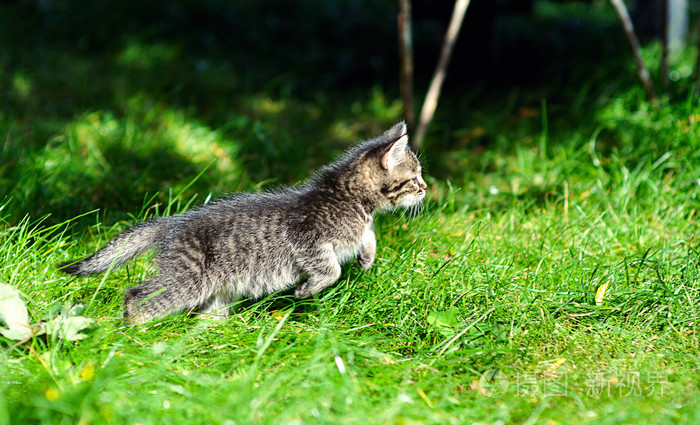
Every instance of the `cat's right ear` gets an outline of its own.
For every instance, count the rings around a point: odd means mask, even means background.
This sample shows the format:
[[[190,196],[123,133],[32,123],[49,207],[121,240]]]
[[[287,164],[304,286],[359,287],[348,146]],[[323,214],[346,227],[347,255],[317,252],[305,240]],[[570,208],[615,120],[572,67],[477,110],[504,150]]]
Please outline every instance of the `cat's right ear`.
[[[391,128],[385,132],[385,136],[391,139],[396,140],[402,136],[407,135],[407,126],[405,122],[401,121],[396,124]]]
[[[384,169],[389,170],[393,169],[397,164],[401,162],[405,154],[407,148],[408,140],[408,136],[404,134],[396,140],[389,146],[387,150],[382,156],[381,162]]]

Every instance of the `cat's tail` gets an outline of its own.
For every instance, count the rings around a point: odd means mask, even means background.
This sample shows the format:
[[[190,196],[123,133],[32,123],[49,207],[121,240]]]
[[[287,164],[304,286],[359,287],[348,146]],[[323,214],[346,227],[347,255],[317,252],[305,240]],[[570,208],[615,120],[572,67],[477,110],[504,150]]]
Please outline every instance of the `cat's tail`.
[[[78,276],[87,276],[101,273],[111,268],[119,267],[155,245],[160,238],[166,227],[166,218],[157,218],[135,226],[118,235],[105,246],[89,257],[80,261],[70,261],[59,264],[58,268],[65,273]]]

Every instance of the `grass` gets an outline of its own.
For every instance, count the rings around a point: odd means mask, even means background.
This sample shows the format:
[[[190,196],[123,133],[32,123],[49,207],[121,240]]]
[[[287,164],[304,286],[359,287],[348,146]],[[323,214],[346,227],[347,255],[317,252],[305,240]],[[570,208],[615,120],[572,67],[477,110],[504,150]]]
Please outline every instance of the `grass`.
[[[276,75],[268,31],[284,31],[271,20],[251,19],[244,42],[266,47],[246,63],[262,64],[254,73],[221,53],[230,47],[221,40],[221,23],[236,22],[233,11],[255,11],[255,6],[178,5],[190,12],[201,12],[210,20],[209,35],[179,22],[185,14],[170,9],[170,26],[148,25],[150,13],[127,2],[99,27],[87,26],[81,34],[67,24],[81,19],[81,7],[49,2],[34,10],[26,2],[2,6],[3,44],[10,47],[1,59],[0,282],[18,287],[35,323],[67,303],[84,303],[83,314],[96,320],[86,339],[74,342],[39,335],[21,344],[0,337],[0,423],[696,424],[700,420],[697,323],[700,317],[700,149],[697,104],[689,69],[696,54],[692,49],[679,53],[672,63],[679,79],[666,88],[658,111],[647,105],[630,60],[606,40],[609,55],[594,71],[579,70],[573,81],[558,80],[569,59],[553,65],[559,77],[538,75],[535,81],[495,82],[448,88],[422,156],[428,173],[429,194],[424,213],[413,219],[394,214],[377,218],[378,253],[375,267],[365,273],[354,264],[347,265],[338,284],[313,300],[297,302],[287,292],[236,306],[236,313],[223,323],[201,324],[195,318],[175,315],[140,328],[127,327],[120,321],[124,288],[137,284],[153,271],[147,256],[106,275],[76,280],[55,271],[55,263],[84,256],[133,223],[155,215],[177,213],[226,191],[258,191],[278,184],[294,184],[357,139],[370,137],[400,118],[397,89],[389,83],[347,85],[338,83],[368,73],[363,66],[345,62],[333,69],[333,59],[342,56],[313,41],[309,61]],[[547,30],[545,38],[560,41],[550,15],[566,12],[548,3],[539,17]],[[336,3],[313,13],[342,16],[352,4]],[[7,41],[39,22],[49,22],[43,31]],[[314,65],[332,66],[314,89]],[[130,21],[128,28],[111,39],[106,30]],[[644,54],[655,64],[660,52],[652,42]],[[361,39],[342,53],[351,57],[365,44]],[[297,42],[314,29],[303,26]]]

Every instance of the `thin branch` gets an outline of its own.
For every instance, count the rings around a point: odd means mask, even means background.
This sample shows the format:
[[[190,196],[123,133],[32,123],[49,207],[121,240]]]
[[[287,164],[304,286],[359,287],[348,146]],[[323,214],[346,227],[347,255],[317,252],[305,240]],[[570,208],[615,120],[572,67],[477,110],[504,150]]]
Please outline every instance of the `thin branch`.
[[[610,0],[617,12],[619,18],[622,24],[628,41],[635,59],[637,70],[647,95],[648,100],[656,107],[658,105],[654,90],[653,84],[648,70],[645,65],[644,61],[641,54],[641,49],[637,38],[635,34],[633,25],[627,9],[623,0]]]
[[[660,15],[661,23],[660,21],[662,48],[662,55],[661,57],[659,71],[661,76],[662,85],[667,86],[669,81],[669,75],[668,59],[670,47],[669,44],[669,21],[670,17],[669,8],[669,0],[662,0],[661,5],[662,11]]]
[[[697,52],[695,71],[695,77],[696,81],[695,94],[696,97],[700,95],[700,37],[698,37],[697,44]],[[700,34],[700,20],[697,21],[696,27],[696,31]]]
[[[399,34],[400,72],[400,90],[404,105],[404,116],[409,130],[414,130],[415,118],[413,98],[413,58],[412,35],[412,26],[411,7],[410,0],[399,0],[398,28]]]
[[[458,37],[470,0],[457,0],[453,12],[452,16],[443,44],[441,54],[422,107],[418,125],[413,141],[414,148],[418,148],[422,145],[428,126],[432,120],[439,98],[442,84],[444,81],[453,49]]]

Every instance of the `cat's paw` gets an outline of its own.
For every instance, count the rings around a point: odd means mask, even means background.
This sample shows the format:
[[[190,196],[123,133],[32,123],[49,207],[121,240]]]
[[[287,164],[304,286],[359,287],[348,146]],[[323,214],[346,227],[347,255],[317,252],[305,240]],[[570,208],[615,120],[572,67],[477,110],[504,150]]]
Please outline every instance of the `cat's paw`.
[[[374,258],[373,257],[369,258],[366,258],[360,255],[357,259],[359,265],[363,270],[367,270],[370,269],[374,262]]]
[[[363,271],[364,270],[368,270],[374,263],[374,255],[370,256],[358,255],[357,258],[357,264],[359,264]]]
[[[303,282],[296,288],[295,293],[295,297],[298,299],[305,299],[310,297],[314,294],[313,293],[310,288],[310,286],[307,282]]]

